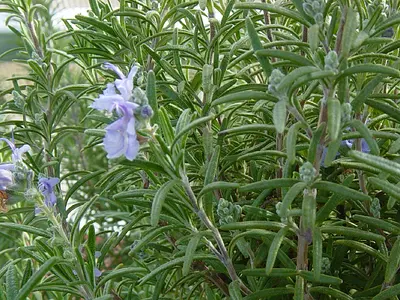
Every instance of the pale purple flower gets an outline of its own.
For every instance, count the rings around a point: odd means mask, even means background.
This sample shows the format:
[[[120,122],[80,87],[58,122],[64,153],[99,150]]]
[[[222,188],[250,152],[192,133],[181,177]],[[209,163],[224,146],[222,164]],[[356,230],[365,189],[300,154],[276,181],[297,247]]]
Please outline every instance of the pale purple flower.
[[[138,105],[130,101],[132,97],[133,83],[133,79],[137,72],[138,68],[137,66],[133,66],[127,77],[123,74],[119,68],[114,65],[110,63],[104,63],[105,68],[113,70],[121,79],[116,79],[114,83],[107,84],[107,88],[103,91],[103,94],[92,103],[91,107],[98,110],[106,110],[111,113],[115,108],[118,112],[120,105],[125,105],[129,108],[135,110]]]
[[[39,179],[38,188],[41,193],[45,197],[44,202],[47,207],[53,207],[56,203],[57,199],[55,194],[54,191],[54,187],[60,182],[60,178],[49,178],[43,177]]]
[[[140,146],[137,137],[135,129],[135,120],[132,114],[126,114],[116,121],[112,123],[106,127],[106,133],[103,141],[104,147],[107,153],[108,153],[107,158],[111,159],[116,158],[123,155],[129,160],[133,160],[137,155],[139,151]]]
[[[118,75],[119,79],[116,79],[114,83],[109,83],[103,93],[94,102],[90,107],[100,110],[106,110],[111,113],[114,109],[121,118],[108,125],[105,129],[106,133],[103,141],[104,147],[107,153],[107,158],[111,159],[119,157],[123,155],[129,160],[133,160],[138,154],[140,145],[139,145],[135,128],[135,122],[134,112],[140,106],[136,103],[131,102],[133,97],[132,93],[133,87],[133,79],[139,69],[136,65],[132,67],[127,77],[123,74],[119,68],[114,65],[109,63],[105,63],[104,67],[113,71]]]
[[[14,143],[9,140],[5,138],[0,138],[0,141],[3,141],[7,143],[11,149],[12,151],[12,159],[14,163],[15,163],[22,160],[22,155],[26,152],[30,151],[30,146],[26,144],[19,148],[16,147]]]
[[[102,272],[96,267],[94,267],[94,276],[97,278],[101,276],[102,274]]]
[[[5,165],[0,165],[0,190],[6,190],[8,186],[12,185],[13,183],[13,175],[11,171],[7,169],[5,169],[1,168]]]
[[[114,65],[110,63],[105,63],[104,66],[107,69],[109,69],[115,72],[120,78],[115,80],[115,85],[124,99],[129,100],[130,99],[132,95],[133,85],[133,79],[136,74],[139,68],[135,65],[133,65],[127,77],[123,74],[119,68]]]

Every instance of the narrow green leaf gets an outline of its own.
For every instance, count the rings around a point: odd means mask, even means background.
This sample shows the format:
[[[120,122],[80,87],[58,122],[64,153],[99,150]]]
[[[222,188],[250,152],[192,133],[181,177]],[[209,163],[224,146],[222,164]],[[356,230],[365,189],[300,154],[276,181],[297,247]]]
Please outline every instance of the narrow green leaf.
[[[228,288],[229,290],[230,299],[235,300],[239,300],[243,299],[240,288],[240,284],[238,280],[235,280],[230,283]]]
[[[348,57],[351,49],[352,43],[355,39],[356,30],[357,26],[357,19],[356,12],[351,8],[353,7],[347,7],[346,19],[343,31],[341,42],[340,56],[347,60]]]
[[[183,276],[187,276],[189,273],[193,260],[194,254],[195,256],[196,249],[200,240],[202,236],[199,234],[197,234],[191,238],[187,246],[185,254],[185,259],[183,263],[183,265],[182,272]]]
[[[212,120],[215,119],[215,114],[214,116],[213,114],[208,116],[195,119],[195,120],[186,126],[178,133],[176,135],[171,146],[171,148],[173,148],[175,144],[179,141],[179,139],[183,136],[188,132],[193,129],[194,129],[199,125]]]
[[[283,133],[285,129],[286,119],[286,101],[282,100],[279,100],[275,105],[273,109],[273,122],[275,126],[277,133]]]
[[[382,291],[377,295],[372,298],[372,300],[381,300],[388,299],[392,297],[394,297],[400,294],[400,284],[396,284],[396,285],[390,287]]]
[[[334,234],[347,236],[350,237],[362,239],[371,240],[378,242],[383,242],[385,241],[385,237],[381,235],[376,234],[362,230],[356,228],[352,228],[339,226],[323,226],[321,227],[320,228],[322,233],[330,233]]]
[[[340,101],[334,98],[330,97],[327,101],[328,117],[328,123],[327,123],[329,135],[332,141],[336,141],[339,135],[341,128],[341,105]]]
[[[268,58],[264,56],[259,56],[257,53],[258,50],[262,50],[263,49],[263,45],[262,45],[259,37],[252,21],[250,17],[247,17],[245,23],[246,21],[246,26],[249,37],[254,51],[266,76],[268,77],[270,76],[272,71],[272,67],[270,63]]]
[[[236,189],[240,187],[240,184],[238,183],[225,182],[221,181],[215,181],[217,182],[213,182],[205,186],[200,192],[198,196],[199,197],[204,194],[215,190],[223,190]]]
[[[214,106],[227,103],[235,102],[239,102],[245,100],[252,100],[250,99],[259,100],[267,100],[275,102],[278,100],[265,92],[258,91],[254,91],[248,90],[250,91],[242,91],[228,94],[216,99],[212,102],[211,106]]]
[[[158,224],[163,204],[168,193],[174,185],[175,185],[180,182],[177,180],[172,180],[170,181],[165,183],[160,187],[155,195],[152,203],[151,212],[151,225],[155,228]]]
[[[302,66],[313,66],[313,63],[309,60],[298,54],[292,52],[279,50],[271,49],[262,49],[264,50],[260,50],[256,51],[256,55],[259,57],[273,57],[278,58],[292,62],[297,65]]]
[[[63,260],[58,257],[51,257],[37,270],[27,282],[19,291],[18,294],[15,299],[25,299],[30,293],[40,282],[47,272],[49,272],[52,267],[56,264],[62,262]]]
[[[398,270],[400,263],[400,238],[398,237],[393,245],[391,251],[390,249],[390,254],[387,263],[385,273],[385,283],[391,283],[393,280]]]
[[[310,23],[306,20],[298,13],[297,12],[279,5],[277,5],[266,3],[253,2],[240,3],[240,2],[235,4],[235,8],[238,9],[256,9],[265,10],[269,12],[275,13],[280,16],[285,16],[294,20],[309,27]]]
[[[400,164],[381,157],[365,153],[358,151],[349,151],[348,155],[356,160],[357,160],[371,166],[379,169],[382,171],[386,172],[395,176],[400,176]]]
[[[314,229],[313,234],[313,249],[312,247],[313,253],[313,261],[314,277],[316,281],[319,281],[321,277],[322,264],[323,246],[322,237],[321,233],[320,228],[316,226]]]
[[[97,176],[105,172],[105,170],[98,170],[84,176],[77,181],[74,185],[69,188],[66,194],[64,200],[66,206],[69,199],[74,193],[77,190],[87,182]]]
[[[38,228],[28,225],[18,224],[12,223],[0,222],[0,228],[4,228],[14,230],[16,230],[29,233],[36,235],[41,236],[48,238],[51,238],[52,236],[53,235],[49,232],[43,229]]]
[[[400,227],[393,224],[384,220],[376,218],[371,216],[367,216],[355,214],[353,217],[353,219],[361,222],[370,226],[374,228],[383,229],[381,230],[387,231],[393,234],[400,234]]]
[[[310,46],[311,51],[314,52],[318,49],[319,43],[320,42],[319,37],[319,25],[317,24],[315,24],[311,26],[308,31],[308,39]]]
[[[299,130],[303,125],[302,123],[298,122],[294,124],[289,128],[286,140],[286,146],[287,158],[290,164],[294,164],[296,155],[296,147],[295,147],[297,143],[297,135]]]
[[[290,178],[281,178],[283,179],[278,179],[264,180],[249,184],[240,187],[239,190],[241,192],[248,192],[260,190],[271,189],[285,187],[290,187],[294,185],[299,182],[299,180]]]
[[[7,299],[18,299],[17,296],[19,288],[19,286],[16,268],[14,264],[10,264],[7,270],[6,277],[6,291]]]
[[[288,232],[289,228],[288,226],[283,227],[285,228],[280,229],[278,233],[275,236],[272,242],[268,252],[268,255],[266,263],[265,271],[268,276],[272,271],[278,252],[279,249],[282,243],[284,238]]]
[[[342,300],[352,300],[353,298],[345,293],[331,287],[310,287],[309,290],[312,294],[316,293],[318,294],[322,294],[326,295],[331,296],[335,299]]]
[[[386,66],[377,64],[365,63],[366,64],[361,64],[350,67],[346,69],[339,74],[338,79],[339,79],[345,76],[348,76],[359,73],[369,73],[376,74],[378,73],[388,75],[396,78],[400,77],[400,71],[391,67]]]
[[[300,276],[296,276],[296,281],[295,285],[294,298],[292,299],[297,300],[303,300],[304,298],[304,294],[305,282],[304,278]]]
[[[151,69],[148,73],[147,78],[146,89],[146,93],[149,103],[149,104],[153,110],[153,115],[151,119],[151,124],[158,124],[158,118],[159,120],[158,114],[158,110],[159,110],[158,106],[156,88],[156,80],[155,73]]]
[[[375,155],[379,155],[380,151],[379,152],[379,147],[377,143],[373,137],[370,131],[366,126],[366,125],[359,120],[353,120],[351,123],[351,124],[361,135],[365,140],[370,148],[371,154]]]
[[[376,75],[373,79],[369,81],[357,95],[351,102],[354,111],[359,111],[367,98],[371,95],[377,86],[382,82],[385,77],[385,75]]]
[[[321,190],[329,191],[335,193],[340,194],[346,197],[357,200],[364,201],[369,201],[372,199],[367,195],[365,194],[347,187],[342,186],[342,185],[331,182],[325,181],[318,181],[312,185],[312,187]]]
[[[293,83],[301,77],[312,73],[315,72],[321,71],[319,68],[311,66],[304,66],[302,67],[296,68],[296,69],[285,76],[282,80],[277,89],[280,91],[284,92],[288,90],[293,84]]]

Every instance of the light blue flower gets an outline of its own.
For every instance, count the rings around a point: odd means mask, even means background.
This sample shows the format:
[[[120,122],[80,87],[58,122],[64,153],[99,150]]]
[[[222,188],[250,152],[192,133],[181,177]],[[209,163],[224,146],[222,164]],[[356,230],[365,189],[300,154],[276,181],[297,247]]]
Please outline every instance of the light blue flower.
[[[5,165],[0,165],[0,190],[6,190],[9,186],[13,184],[13,175],[11,171],[7,169],[3,169]]]
[[[51,178],[43,177],[39,179],[38,188],[41,193],[45,197],[44,202],[47,207],[52,207],[56,204],[57,200],[56,196],[54,192],[54,187],[60,182],[60,178]]]
[[[134,98],[132,94],[133,90],[133,79],[136,74],[138,69],[136,65],[132,67],[127,77],[123,74],[119,68],[109,63],[104,63],[105,68],[113,70],[118,75],[120,79],[116,79],[114,83],[109,83],[103,93],[94,102],[90,107],[100,110],[106,110],[110,113],[115,110],[120,117],[119,119],[110,124],[105,128],[106,132],[103,142],[104,147],[107,153],[107,158],[110,159],[119,157],[123,155],[129,160],[133,160],[137,156],[140,147],[135,128],[136,122],[134,115],[135,110],[140,106],[136,103],[130,101]]]
[[[121,105],[125,105],[130,108],[134,110],[139,106],[129,100],[132,100],[133,81],[133,78],[136,74],[138,69],[137,66],[133,66],[127,77],[123,74],[119,68],[114,65],[110,63],[105,63],[104,66],[108,69],[113,70],[121,79],[116,79],[114,83],[107,84],[107,88],[103,91],[103,94],[96,98],[91,107],[98,110],[106,110],[111,113],[115,109],[118,111]]]
[[[116,121],[112,123],[106,127],[106,133],[103,141],[104,147],[108,155],[106,157],[110,159],[119,157],[123,155],[129,160],[133,160],[137,155],[140,147],[135,129],[135,119],[133,115],[125,109],[126,114],[122,117]]]
[[[13,164],[22,160],[22,155],[27,152],[31,149],[29,145],[26,145],[26,144],[19,148],[16,147],[14,143],[9,140],[5,138],[0,138],[0,141],[3,141],[7,143],[8,144],[12,151],[12,158]]]
[[[22,155],[26,152],[27,152],[31,149],[29,145],[25,145],[21,146],[23,147],[17,148],[14,143],[9,140],[5,138],[0,138],[0,141],[4,141],[8,144],[12,151],[12,163],[8,163],[0,164],[0,189],[3,190],[7,189],[10,186],[14,184],[14,177],[13,173],[16,169],[16,164],[18,167],[18,165],[22,160]]]

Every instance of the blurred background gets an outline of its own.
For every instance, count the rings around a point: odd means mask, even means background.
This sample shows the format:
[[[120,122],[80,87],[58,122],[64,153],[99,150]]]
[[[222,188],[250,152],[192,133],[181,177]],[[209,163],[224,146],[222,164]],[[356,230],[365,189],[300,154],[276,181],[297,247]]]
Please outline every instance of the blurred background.
[[[24,66],[16,62],[13,62],[14,59],[18,59],[18,50],[5,55],[1,55],[7,51],[22,46],[19,39],[17,37],[7,25],[7,24],[18,29],[19,27],[18,23],[12,19],[6,20],[10,17],[5,13],[0,13],[0,91],[12,86],[11,82],[5,80],[8,78],[25,74]],[[89,8],[89,4],[88,0],[33,0],[33,2],[42,4],[49,9],[49,16],[46,25],[50,32],[54,32],[65,29],[62,19],[66,19],[71,18],[78,14],[87,15],[87,11]],[[108,0],[116,8],[119,4],[118,0]],[[2,7],[1,0],[0,2],[0,8]]]

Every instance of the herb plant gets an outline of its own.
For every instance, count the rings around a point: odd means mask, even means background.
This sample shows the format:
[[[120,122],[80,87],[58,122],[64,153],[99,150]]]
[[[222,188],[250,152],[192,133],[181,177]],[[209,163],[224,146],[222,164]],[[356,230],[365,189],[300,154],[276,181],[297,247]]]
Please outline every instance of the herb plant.
[[[0,12],[9,13],[7,23],[20,41],[21,47],[4,52],[0,58],[14,54],[16,62],[25,66],[26,75],[11,78],[1,85],[0,128],[0,299],[344,299],[399,299],[400,281],[397,272],[400,265],[400,205],[400,169],[399,46],[399,2],[395,0],[282,0],[257,2],[228,0],[119,0],[119,7],[105,0],[89,0],[89,14],[63,20],[64,30],[52,25],[51,0],[5,0],[0,3]]]

